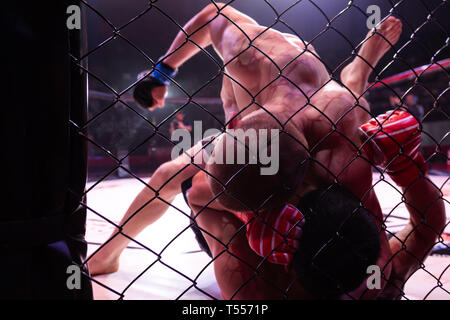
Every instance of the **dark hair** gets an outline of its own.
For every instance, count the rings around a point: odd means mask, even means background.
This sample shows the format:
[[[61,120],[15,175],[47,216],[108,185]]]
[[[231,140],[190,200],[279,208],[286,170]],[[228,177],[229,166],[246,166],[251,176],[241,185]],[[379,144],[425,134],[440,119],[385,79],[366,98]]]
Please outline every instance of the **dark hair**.
[[[133,92],[133,97],[136,102],[140,107],[144,108],[148,108],[152,106],[153,104],[153,98],[151,94],[151,90],[155,87],[162,86],[161,82],[150,76],[147,76],[147,77],[136,85]]]
[[[258,156],[256,163],[248,163],[251,156],[248,146],[250,139],[242,139],[227,133],[217,142],[212,157],[223,151],[224,155],[232,150],[235,157],[239,151],[244,151],[246,163],[242,164],[237,163],[229,164],[208,163],[206,169],[210,175],[208,181],[213,194],[220,195],[217,199],[221,204],[231,210],[238,211],[264,210],[279,206],[295,193],[297,186],[303,181],[303,177],[306,170],[309,155],[306,149],[293,137],[295,128],[290,122],[282,127],[273,117],[277,114],[270,115],[263,113],[240,122],[235,129],[244,132],[249,129],[267,129],[268,139],[268,145],[267,153],[271,157],[271,143],[269,130],[274,129],[280,130],[278,138],[279,146],[279,169],[274,175],[262,175],[260,169],[265,167]],[[256,136],[257,144],[261,136]]]
[[[296,272],[300,284],[311,294],[316,298],[329,299],[336,299],[341,295],[357,288],[367,276],[367,267],[376,264],[380,250],[379,231],[372,213],[365,209],[356,197],[342,186],[335,184],[329,187],[313,191],[303,198],[298,207],[305,216],[305,222],[299,248],[294,256],[292,267]]]

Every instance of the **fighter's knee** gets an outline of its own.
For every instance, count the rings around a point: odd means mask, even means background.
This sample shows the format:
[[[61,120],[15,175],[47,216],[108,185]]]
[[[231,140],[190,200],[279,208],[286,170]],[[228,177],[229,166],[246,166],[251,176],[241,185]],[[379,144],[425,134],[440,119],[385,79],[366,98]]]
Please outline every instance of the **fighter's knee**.
[[[172,161],[161,164],[158,168],[153,175],[153,180],[152,187],[157,189],[157,191],[162,189],[167,192],[176,189],[176,186],[174,182],[174,179],[176,175],[176,167]]]
[[[203,184],[205,183],[197,183],[192,186],[187,194],[187,200],[189,205],[192,206],[200,206],[200,207],[208,201],[209,200],[205,199],[205,195],[209,193],[209,189],[204,189],[208,187]]]

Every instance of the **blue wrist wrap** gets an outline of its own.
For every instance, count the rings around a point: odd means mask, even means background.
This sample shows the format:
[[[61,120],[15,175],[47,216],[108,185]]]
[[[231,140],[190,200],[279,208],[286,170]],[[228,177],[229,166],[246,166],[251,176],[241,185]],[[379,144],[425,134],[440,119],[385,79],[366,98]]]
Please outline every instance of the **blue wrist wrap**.
[[[151,76],[161,83],[163,85],[167,86],[170,84],[170,80],[168,79],[172,78],[173,79],[176,75],[178,71],[178,70],[170,68],[161,63],[160,63],[156,65],[155,69],[151,74]]]

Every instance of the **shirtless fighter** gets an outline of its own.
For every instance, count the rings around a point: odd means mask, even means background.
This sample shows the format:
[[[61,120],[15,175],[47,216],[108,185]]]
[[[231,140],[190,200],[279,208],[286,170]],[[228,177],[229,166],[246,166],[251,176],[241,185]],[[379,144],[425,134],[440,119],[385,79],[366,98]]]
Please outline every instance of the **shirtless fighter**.
[[[225,68],[221,96],[228,123],[237,118],[238,128],[280,128],[280,173],[270,177],[256,176],[252,168],[212,164],[205,167],[205,171],[195,176],[188,194],[189,204],[198,215],[195,220],[203,234],[214,260],[216,276],[223,298],[283,298],[289,285],[289,298],[321,297],[304,283],[295,282],[296,275],[289,267],[294,256],[287,246],[281,246],[275,241],[266,241],[280,236],[278,220],[285,227],[283,240],[296,247],[301,246],[309,222],[296,207],[282,207],[285,202],[296,204],[301,199],[315,199],[309,207],[317,205],[321,198],[311,193],[337,182],[345,188],[323,199],[332,199],[334,194],[340,194],[344,204],[351,203],[352,211],[362,207],[370,213],[371,222],[361,219],[362,229],[373,233],[370,223],[382,230],[382,211],[372,187],[372,162],[376,160],[402,189],[411,218],[409,224],[388,242],[385,232],[378,232],[378,249],[367,248],[377,253],[374,262],[381,268],[390,286],[383,281],[384,297],[395,297],[404,282],[423,260],[444,226],[445,214],[439,190],[426,178],[423,160],[415,147],[417,139],[396,140],[388,138],[403,130],[398,128],[411,121],[407,114],[396,112],[370,122],[369,105],[362,96],[372,69],[401,35],[401,21],[391,17],[384,21],[376,33],[370,32],[354,60],[341,72],[341,83],[332,80],[313,47],[297,37],[260,26],[251,18],[224,4],[215,3],[208,6],[189,21],[173,42],[166,55],[148,80],[141,81],[135,92],[136,101],[147,108],[162,107],[170,77],[175,76],[175,70],[203,48],[212,45],[223,60]],[[195,146],[190,152],[160,167],[131,205],[121,222],[122,232],[132,238],[163,214],[180,189],[181,183],[199,172],[199,165],[186,165],[203,145]],[[118,270],[118,258],[130,240],[115,231],[111,240],[88,261],[92,274],[109,273]],[[360,289],[365,287],[359,274],[357,283],[341,290],[373,299],[380,291],[355,290],[361,282]],[[263,211],[255,220],[255,214],[245,215],[236,211],[249,211],[257,214],[257,208]],[[226,141],[218,139],[214,149],[227,147]],[[297,238],[304,224],[305,233],[298,241],[290,241],[286,238]],[[273,257],[276,252],[287,258],[281,262]],[[248,222],[246,235],[241,221]],[[334,292],[323,297],[341,297]],[[272,228],[263,228],[261,222],[269,224]]]

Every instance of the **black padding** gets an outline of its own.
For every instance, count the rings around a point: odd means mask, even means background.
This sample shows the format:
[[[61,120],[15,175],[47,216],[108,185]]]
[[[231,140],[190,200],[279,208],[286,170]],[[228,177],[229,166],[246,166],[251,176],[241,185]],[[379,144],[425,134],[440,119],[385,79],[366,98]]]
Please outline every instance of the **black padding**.
[[[51,0],[43,2],[9,2],[2,5],[0,24],[4,33],[3,42],[8,45],[8,50],[2,50],[2,74],[4,81],[2,89],[2,156],[1,165],[2,169],[3,199],[0,209],[0,253],[2,281],[1,297],[33,299],[39,298],[92,299],[92,288],[86,277],[81,290],[68,290],[65,283],[67,265],[83,261],[87,250],[84,235],[86,211],[81,205],[86,179],[86,166],[87,162],[86,143],[71,122],[81,125],[85,121],[87,101],[86,78],[77,64],[84,64],[85,60],[76,62],[69,56],[69,52],[75,57],[81,56],[81,30],[67,30],[66,25],[66,10],[69,5],[80,5],[80,1]]]

